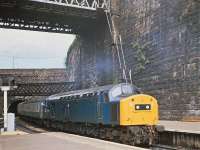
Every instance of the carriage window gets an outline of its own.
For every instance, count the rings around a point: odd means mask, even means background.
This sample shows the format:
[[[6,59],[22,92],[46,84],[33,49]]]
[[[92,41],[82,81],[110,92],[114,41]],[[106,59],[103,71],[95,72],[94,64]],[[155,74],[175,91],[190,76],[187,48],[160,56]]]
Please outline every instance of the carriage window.
[[[54,117],[55,117],[55,103],[52,103],[51,106],[51,116]]]

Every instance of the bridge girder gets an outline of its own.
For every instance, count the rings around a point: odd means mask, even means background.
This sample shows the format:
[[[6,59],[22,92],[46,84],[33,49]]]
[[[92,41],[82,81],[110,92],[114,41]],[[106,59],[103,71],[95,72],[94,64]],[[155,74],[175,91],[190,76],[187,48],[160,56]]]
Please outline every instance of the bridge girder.
[[[46,22],[42,21],[43,22],[37,21],[28,21],[24,19],[15,17],[8,17],[4,18],[0,18],[0,26],[1,28],[18,29],[28,30],[37,31],[48,32],[63,33],[72,34],[70,33],[77,34],[77,32],[72,30],[72,28],[68,25],[62,24],[64,25],[59,24],[59,25],[55,23]]]
[[[66,6],[71,7],[85,9],[92,10],[96,11],[98,8],[107,9],[110,7],[110,0],[30,0],[33,1],[45,3],[48,3],[53,4]]]
[[[54,1],[47,3],[37,1],[23,0],[1,0],[0,3],[0,27],[3,28],[19,29],[26,30],[40,31],[47,32],[64,33],[73,34],[77,34],[86,29],[90,26],[95,26],[97,15],[99,11],[99,10],[103,11],[103,9],[97,9],[96,11],[89,9],[84,9],[80,7],[67,7],[64,5],[57,5],[53,3],[61,3],[61,1]],[[48,1],[50,0],[45,0]]]

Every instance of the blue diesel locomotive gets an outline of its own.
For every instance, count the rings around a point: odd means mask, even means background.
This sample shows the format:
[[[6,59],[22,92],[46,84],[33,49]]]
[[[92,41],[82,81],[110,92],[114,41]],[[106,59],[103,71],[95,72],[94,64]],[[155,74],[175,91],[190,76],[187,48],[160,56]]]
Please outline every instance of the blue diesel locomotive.
[[[157,100],[153,97],[145,94],[141,94],[140,90],[134,86],[125,82],[120,84],[103,86],[94,88],[74,91],[53,95],[41,100],[23,102],[18,105],[18,114],[24,118],[41,124],[47,127],[51,127],[59,130],[81,134],[99,138],[117,141],[124,143],[133,145],[146,144],[152,144],[155,137],[156,130],[155,128],[158,122],[158,107]]]

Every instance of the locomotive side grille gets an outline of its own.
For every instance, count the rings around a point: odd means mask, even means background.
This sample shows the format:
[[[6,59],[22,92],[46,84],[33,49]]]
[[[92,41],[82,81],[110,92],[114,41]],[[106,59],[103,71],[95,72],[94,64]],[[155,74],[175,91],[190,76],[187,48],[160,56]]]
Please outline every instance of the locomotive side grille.
[[[111,105],[111,121],[118,121],[119,111],[119,107],[118,103],[115,103]]]

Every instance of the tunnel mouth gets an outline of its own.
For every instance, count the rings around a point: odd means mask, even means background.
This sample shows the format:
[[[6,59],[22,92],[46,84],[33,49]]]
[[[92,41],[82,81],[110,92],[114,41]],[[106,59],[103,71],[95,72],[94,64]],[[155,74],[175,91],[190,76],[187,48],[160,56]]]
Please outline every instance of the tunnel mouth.
[[[15,113],[16,117],[18,115],[17,112],[17,107],[19,103],[23,102],[23,100],[20,100],[12,102],[8,108],[8,113]]]

